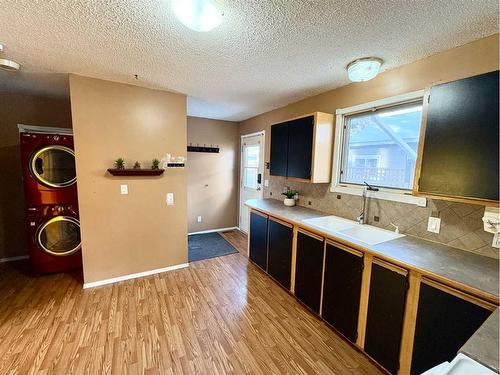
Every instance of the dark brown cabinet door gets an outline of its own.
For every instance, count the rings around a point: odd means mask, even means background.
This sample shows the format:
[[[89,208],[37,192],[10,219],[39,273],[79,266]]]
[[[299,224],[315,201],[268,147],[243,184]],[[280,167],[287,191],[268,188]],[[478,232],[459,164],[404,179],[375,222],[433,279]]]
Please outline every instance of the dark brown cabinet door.
[[[314,116],[307,117],[291,121],[289,125],[288,158],[287,176],[290,177],[305,179],[311,179],[312,152],[313,144]]]
[[[323,265],[324,241],[298,231],[297,242],[296,267],[295,282],[295,296],[313,311],[319,314]]]
[[[371,275],[368,308],[365,343],[364,350],[381,365],[392,374],[396,374],[399,368],[399,357],[402,332],[405,303],[407,288],[407,275],[395,271],[379,264],[373,263]]]
[[[360,296],[363,268],[363,259],[362,254],[358,255],[339,248],[331,244],[327,243],[326,247],[325,268],[322,313],[322,317],[352,342],[356,342],[359,311]]]
[[[465,343],[490,315],[491,311],[439,289],[422,282],[420,290],[412,361],[411,374],[419,374],[443,362],[452,360],[460,349]]]
[[[428,107],[419,187],[419,191],[429,193],[492,200],[499,200],[499,82],[499,71],[484,74],[431,87]]]
[[[270,219],[268,222],[268,273],[278,282],[287,289],[290,289],[292,251],[293,231],[292,227],[287,226]]]
[[[268,219],[265,217],[255,213],[251,211],[250,217],[249,256],[252,261],[265,271],[267,271],[267,253]]]
[[[271,142],[270,165],[270,175],[277,176],[287,176],[288,156],[289,128],[289,122],[278,124],[271,126]]]

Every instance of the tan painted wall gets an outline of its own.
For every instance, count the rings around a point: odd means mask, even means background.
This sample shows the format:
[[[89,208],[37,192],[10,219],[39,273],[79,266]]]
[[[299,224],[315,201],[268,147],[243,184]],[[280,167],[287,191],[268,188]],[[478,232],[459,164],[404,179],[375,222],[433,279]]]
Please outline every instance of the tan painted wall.
[[[240,123],[240,134],[247,134],[265,129],[269,135],[270,124],[276,122],[316,111],[320,111],[335,114],[336,109],[347,107],[383,98],[423,89],[435,84],[475,75],[499,69],[499,36],[496,34],[468,44],[383,73],[371,81],[347,85],[252,118]],[[483,209],[479,206],[457,204],[449,207],[446,202],[429,200],[428,209],[416,208],[412,206],[384,201],[377,202],[374,198],[372,205],[372,219],[373,211],[381,215],[381,223],[368,222],[375,225],[387,226],[390,219],[402,223],[402,230],[415,235],[494,257],[498,257],[498,250],[491,247],[491,236],[482,231],[480,219]],[[336,199],[337,194],[328,192],[329,184],[314,185],[286,181],[281,178],[269,177],[269,171],[265,171],[265,178],[270,178],[270,187],[264,189],[266,198],[274,191],[273,199],[282,189],[284,185],[288,185],[302,192],[301,205],[309,205],[310,201],[312,207],[343,216],[351,216],[359,213],[360,202],[358,197],[343,195],[341,200]],[[425,228],[429,208],[442,211],[442,230],[440,235],[429,235]],[[414,213],[415,221],[410,223],[405,221],[406,212]],[[269,161],[270,149],[269,138],[266,138],[266,160]],[[381,204],[385,209],[380,209]]]
[[[21,94],[7,93],[0,93],[0,179],[1,183],[0,196],[0,258],[11,257],[26,255],[28,251],[26,238],[25,205],[20,157],[19,135],[17,125],[20,123],[28,125],[63,127],[71,127],[71,114],[69,100],[57,99]]]
[[[84,278],[87,283],[114,277],[166,267],[187,262],[187,204],[186,169],[168,169],[162,177],[119,178],[110,176],[106,171],[117,157],[124,157],[129,166],[137,159],[146,167],[154,157],[161,158],[168,152],[174,155],[186,156],[186,97],[183,95],[83,77],[70,74],[70,87],[77,168],[79,203],[82,232]],[[165,202],[167,192],[175,192],[175,206],[167,206]],[[120,184],[128,184],[129,195],[120,195]]]
[[[187,124],[187,135],[188,143],[195,145],[211,144],[220,146],[220,154],[198,153],[188,153],[187,173],[188,189],[188,231],[193,232],[237,226],[238,196],[238,176],[239,144],[238,123],[192,117],[188,117]],[[198,215],[202,216],[202,222],[198,224],[197,219]]]

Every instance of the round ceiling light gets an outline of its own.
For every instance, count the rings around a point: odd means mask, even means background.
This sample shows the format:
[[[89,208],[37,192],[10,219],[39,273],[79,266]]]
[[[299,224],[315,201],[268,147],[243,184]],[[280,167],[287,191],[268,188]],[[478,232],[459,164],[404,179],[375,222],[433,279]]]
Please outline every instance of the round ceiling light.
[[[20,64],[12,60],[1,58],[0,59],[0,69],[2,69],[8,71],[18,71],[20,68]],[[0,43],[0,53],[2,53],[4,49],[4,45]]]
[[[377,76],[383,63],[382,59],[374,57],[367,57],[365,58],[361,58],[353,61],[347,65],[347,70],[349,79],[354,82],[361,82],[371,80]]]
[[[217,27],[222,21],[223,14],[217,1],[218,0],[173,0],[173,9],[176,16],[180,22],[190,29],[200,32],[207,32]]]

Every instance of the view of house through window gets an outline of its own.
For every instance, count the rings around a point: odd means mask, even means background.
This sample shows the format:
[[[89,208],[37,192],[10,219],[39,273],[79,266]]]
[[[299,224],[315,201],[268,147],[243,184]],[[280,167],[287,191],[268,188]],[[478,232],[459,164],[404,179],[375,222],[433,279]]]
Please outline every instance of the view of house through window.
[[[365,181],[370,184],[382,187],[412,190],[415,169],[422,114],[422,101],[398,105],[352,115],[346,117],[345,122],[341,178],[340,183],[361,184]]]

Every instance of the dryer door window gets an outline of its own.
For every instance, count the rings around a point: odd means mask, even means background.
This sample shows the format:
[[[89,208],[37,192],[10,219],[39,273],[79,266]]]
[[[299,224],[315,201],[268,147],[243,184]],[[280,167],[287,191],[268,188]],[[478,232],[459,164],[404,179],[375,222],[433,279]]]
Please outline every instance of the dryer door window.
[[[31,159],[30,166],[31,172],[37,181],[45,185],[52,187],[64,187],[72,185],[76,182],[76,177],[75,158],[73,150],[64,146],[55,145],[42,148],[34,153]]]
[[[65,216],[57,216],[48,221],[39,228],[37,236],[38,245],[46,252],[52,255],[61,256],[67,256],[79,250],[81,246],[80,231],[80,225],[78,220],[74,218]]]

